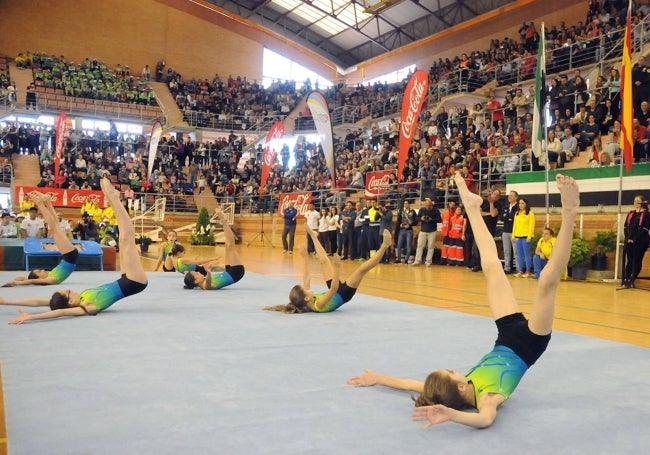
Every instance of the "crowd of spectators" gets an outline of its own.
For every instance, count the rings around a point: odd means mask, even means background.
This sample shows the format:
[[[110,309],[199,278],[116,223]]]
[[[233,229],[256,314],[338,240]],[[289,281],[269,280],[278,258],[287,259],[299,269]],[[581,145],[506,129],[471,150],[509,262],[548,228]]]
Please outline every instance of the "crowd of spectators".
[[[62,55],[58,57],[39,53],[25,52],[18,55],[15,59],[17,68],[32,70],[34,82],[28,89],[39,87],[62,90],[65,95],[83,98],[147,105],[156,105],[155,95],[149,83],[149,79],[144,75],[137,75],[133,74],[128,66],[123,66],[119,63],[113,68],[108,67],[105,62],[87,58],[79,63],[71,62]]]
[[[10,125],[2,134],[2,156],[10,160],[11,153],[39,153],[42,170],[41,186],[98,189],[99,179],[107,173],[131,192],[186,195],[209,188],[219,200],[250,203],[256,210],[273,209],[273,198],[279,193],[306,191],[313,193],[316,204],[339,204],[352,189],[363,189],[367,172],[397,169],[399,121],[395,118],[383,127],[376,123],[335,136],[336,176],[331,180],[320,146],[301,137],[292,151],[285,147],[271,170],[265,191],[272,198],[260,196],[262,146],[254,150],[248,161],[239,163],[246,148],[245,139],[234,133],[212,142],[197,142],[189,138],[163,137],[160,143],[152,175],[147,175],[144,137],[105,132],[70,131],[59,175],[55,176],[52,157],[53,131],[26,125]],[[601,74],[592,89],[588,88],[580,71],[551,78],[547,96],[551,112],[548,152],[539,157],[531,152],[533,87],[512,86],[500,101],[490,94],[483,103],[442,108],[436,113],[425,109],[409,153],[402,178],[404,188],[411,197],[433,195],[439,202],[455,195],[454,171],[459,169],[473,190],[477,191],[482,181],[491,186],[503,181],[508,173],[524,170],[562,167],[582,152],[589,152],[591,165],[608,165],[616,162],[619,151],[620,76],[617,68],[612,68],[609,78]],[[180,75],[161,61],[156,65],[155,78],[166,83],[183,111],[220,116],[240,116],[243,122],[286,115],[311,88],[307,83],[298,91],[293,83],[277,83],[266,89],[244,77],[183,80]],[[351,87],[336,86],[323,90],[332,109],[347,107],[360,118],[376,116],[370,106],[379,102],[397,109],[404,86],[402,82]],[[613,2],[591,1],[588,25],[550,27],[547,38],[559,49],[570,40],[611,27],[620,30],[621,9]],[[524,53],[534,54],[537,44],[534,23],[523,25],[519,38],[493,42],[488,53],[473,52],[458,59],[465,67],[485,58],[496,61]],[[638,141],[635,150],[636,161],[645,161],[648,153],[648,93],[638,87],[635,92]],[[457,63],[440,61],[431,68],[430,75],[434,84]],[[650,87],[649,69],[641,58],[635,67],[636,80]],[[635,15],[636,20],[645,20],[645,8],[639,7]],[[94,63],[87,61],[78,66],[93,73]],[[150,74],[147,67],[142,78],[147,81]],[[121,67],[120,77],[131,77]],[[294,167],[288,165],[290,154],[294,159]],[[39,56],[39,69],[43,69],[43,57]]]

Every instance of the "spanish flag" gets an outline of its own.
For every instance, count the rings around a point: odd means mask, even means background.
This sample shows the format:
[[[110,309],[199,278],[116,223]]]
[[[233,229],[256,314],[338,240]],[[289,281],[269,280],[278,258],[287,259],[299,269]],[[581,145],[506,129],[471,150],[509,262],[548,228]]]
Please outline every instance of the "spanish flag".
[[[620,94],[622,102],[621,113],[622,113],[621,122],[622,131],[620,144],[626,171],[631,171],[633,158],[633,127],[633,104],[632,93],[633,89],[632,82],[631,43],[631,20],[632,0],[630,0],[627,12],[627,19],[625,33],[621,72]]]

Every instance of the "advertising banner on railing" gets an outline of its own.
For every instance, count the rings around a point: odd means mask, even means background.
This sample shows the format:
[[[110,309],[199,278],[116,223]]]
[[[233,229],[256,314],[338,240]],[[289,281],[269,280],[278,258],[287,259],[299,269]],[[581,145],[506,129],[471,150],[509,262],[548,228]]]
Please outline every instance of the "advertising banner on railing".
[[[332,182],[336,181],[335,164],[333,149],[333,137],[331,121],[327,102],[322,94],[318,92],[311,92],[308,97],[307,103],[312,115],[318,134],[322,136],[321,144],[328,169],[331,176]]]
[[[61,112],[56,122],[56,141],[55,145],[54,176],[56,177],[59,175],[60,163],[62,156],[64,144],[64,138],[66,126],[66,112]]]
[[[53,206],[58,207],[80,207],[89,199],[95,202],[99,207],[104,208],[108,206],[107,201],[102,191],[84,190],[74,190],[59,188],[36,187],[26,186],[16,186],[15,191],[15,200],[19,203],[23,201],[25,196],[33,192],[38,192],[50,196]]]
[[[389,170],[385,171],[369,172],[366,175],[366,182],[365,193],[366,199],[371,199],[376,198],[385,193],[388,189],[390,185],[390,174],[395,175],[395,170]]]
[[[408,152],[415,132],[418,126],[419,114],[427,95],[428,83],[428,76],[426,72],[422,70],[418,70],[413,74],[408,83],[405,91],[402,106],[400,126],[399,151],[398,162],[398,171],[397,178],[399,183],[402,177],[404,166],[408,156]]]
[[[278,152],[281,148],[281,140],[284,135],[285,128],[282,121],[277,121],[272,126],[266,138],[263,153],[262,171],[260,183],[260,194],[264,194],[267,179],[271,168],[275,163]]]
[[[283,217],[283,212],[288,206],[289,202],[294,201],[294,206],[298,211],[298,217],[303,218],[308,209],[308,205],[311,203],[312,197],[312,192],[304,192],[302,193],[281,193],[279,196],[278,213],[277,211],[279,217]]]

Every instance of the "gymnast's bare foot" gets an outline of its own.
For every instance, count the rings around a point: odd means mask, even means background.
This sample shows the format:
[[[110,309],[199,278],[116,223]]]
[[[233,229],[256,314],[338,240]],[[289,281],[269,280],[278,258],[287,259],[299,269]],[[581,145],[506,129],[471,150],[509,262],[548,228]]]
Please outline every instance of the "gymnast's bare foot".
[[[39,203],[44,203],[50,201],[51,201],[51,196],[48,194],[44,194],[38,191],[32,191],[30,195],[33,201],[38,204]]]
[[[458,170],[455,174],[455,182],[459,192],[462,201],[467,211],[471,208],[479,208],[482,203],[482,198],[478,195],[469,191],[464,178]]]
[[[561,195],[562,211],[564,215],[576,215],[580,204],[580,194],[579,187],[576,181],[571,177],[560,174],[556,174],[556,183]]]
[[[305,224],[305,229],[308,235],[311,235],[309,236],[313,237],[317,235],[310,226],[306,223]]]
[[[380,246],[387,248],[391,246],[392,242],[392,236],[389,230],[384,228],[383,235],[382,245]]]
[[[100,183],[102,191],[110,198],[111,197],[116,197],[119,199],[120,194],[118,190],[116,189],[108,178],[104,177],[105,178],[100,179]]]

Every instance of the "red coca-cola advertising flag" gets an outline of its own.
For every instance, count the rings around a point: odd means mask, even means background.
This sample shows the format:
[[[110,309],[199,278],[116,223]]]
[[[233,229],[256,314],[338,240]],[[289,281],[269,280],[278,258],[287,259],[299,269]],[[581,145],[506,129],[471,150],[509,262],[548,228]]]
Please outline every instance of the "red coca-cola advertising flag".
[[[56,122],[56,140],[55,147],[54,174],[55,178],[59,175],[60,163],[62,156],[64,144],[64,138],[66,126],[67,117],[65,112],[61,112],[61,113]]]
[[[53,207],[81,207],[89,198],[95,202],[99,207],[104,208],[108,206],[107,201],[102,191],[84,190],[74,190],[59,188],[46,188],[22,186],[15,187],[15,200],[22,201],[22,195],[26,194],[31,196],[33,192],[39,192],[50,196]]]
[[[266,182],[271,168],[275,162],[276,157],[281,147],[280,141],[284,134],[285,129],[282,121],[277,121],[272,126],[266,138],[263,154],[262,173],[260,183],[260,194],[264,194]]]
[[[418,124],[419,115],[422,107],[427,95],[428,85],[428,76],[426,72],[422,70],[418,70],[412,76],[407,85],[404,95],[402,106],[400,128],[398,166],[398,171],[397,178],[399,183],[402,178],[404,166],[408,156],[408,151]]]
[[[279,195],[278,216],[283,218],[283,211],[287,208],[290,201],[294,201],[294,206],[298,211],[298,216],[303,218],[308,209],[308,205],[311,203],[312,197],[312,192],[305,192],[303,193],[282,193]]]
[[[388,189],[390,185],[390,175],[395,173],[394,169],[386,171],[370,172],[366,174],[366,184],[365,193],[366,199],[373,199],[385,193]]]

